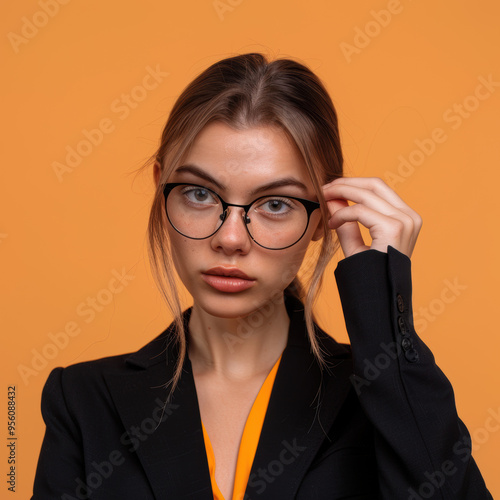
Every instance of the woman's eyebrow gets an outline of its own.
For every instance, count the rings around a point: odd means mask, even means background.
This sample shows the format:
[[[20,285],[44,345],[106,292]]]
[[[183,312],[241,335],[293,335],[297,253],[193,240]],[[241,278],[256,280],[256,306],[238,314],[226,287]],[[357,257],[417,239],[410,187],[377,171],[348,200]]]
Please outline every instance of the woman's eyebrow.
[[[307,187],[301,182],[295,178],[290,176],[275,180],[260,186],[252,190],[249,194],[252,196],[271,189],[286,186],[296,186],[307,194]],[[220,190],[224,191],[226,187],[215,179],[209,174],[194,164],[186,164],[177,168],[173,173],[190,173],[215,185]]]

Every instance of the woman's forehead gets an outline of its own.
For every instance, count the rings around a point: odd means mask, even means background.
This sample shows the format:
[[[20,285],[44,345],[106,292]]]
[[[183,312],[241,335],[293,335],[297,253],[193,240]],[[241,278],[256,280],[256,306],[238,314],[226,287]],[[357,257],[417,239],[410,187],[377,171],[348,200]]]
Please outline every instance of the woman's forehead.
[[[205,127],[196,138],[180,167],[189,164],[194,165],[216,179],[245,177],[245,181],[258,183],[269,182],[278,177],[294,177],[304,184],[310,184],[310,178],[304,161],[297,147],[292,143],[284,132],[277,127],[269,126],[254,127],[242,130],[236,130],[220,122],[214,122]]]

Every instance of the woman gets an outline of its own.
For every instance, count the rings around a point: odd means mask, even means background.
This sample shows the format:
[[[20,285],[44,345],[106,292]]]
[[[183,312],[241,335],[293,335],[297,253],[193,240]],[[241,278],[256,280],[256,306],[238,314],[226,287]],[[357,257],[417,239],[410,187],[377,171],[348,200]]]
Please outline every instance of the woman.
[[[491,499],[472,456],[470,435],[456,413],[452,387],[413,328],[410,259],[423,221],[379,178],[342,178],[343,163],[335,108],[322,83],[308,68],[288,58],[269,62],[260,54],[246,54],[218,61],[197,77],[178,98],[168,119],[154,161],[155,192],[148,229],[150,255],[157,282],[175,319],[163,333],[137,352],[53,369],[42,394],[42,412],[46,426],[32,498],[153,499],[407,499]],[[328,261],[341,246],[344,257],[334,270],[351,345],[340,344],[317,326],[312,310]],[[183,311],[177,293],[174,269],[193,298],[193,306]],[[370,229],[371,246],[364,244],[358,223]],[[296,276],[302,264],[309,279]],[[314,260],[306,251],[317,250]]]

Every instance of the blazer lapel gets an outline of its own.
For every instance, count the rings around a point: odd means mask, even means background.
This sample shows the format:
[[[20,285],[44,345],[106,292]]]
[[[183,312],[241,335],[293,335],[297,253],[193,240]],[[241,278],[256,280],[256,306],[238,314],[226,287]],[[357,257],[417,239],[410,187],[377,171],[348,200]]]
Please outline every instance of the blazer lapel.
[[[245,498],[293,498],[302,479],[332,424],[351,386],[348,378],[352,368],[347,349],[336,342],[318,328],[318,338],[328,341],[329,361],[335,365],[322,375],[311,351],[306,330],[302,304],[297,299],[287,296],[285,302],[290,319],[288,340],[279,365],[246,490]],[[135,438],[136,452],[157,499],[188,498],[195,500],[213,500],[213,496],[196,391],[190,360],[186,355],[182,376],[171,401],[163,411],[163,403],[168,395],[165,386],[173,374],[177,352],[175,347],[166,343],[173,337],[173,322],[161,335],[126,359],[131,368],[127,373],[108,373],[104,376],[126,431],[142,428],[142,438]],[[184,311],[184,321],[187,326],[192,307]],[[319,395],[323,404],[318,407]]]
[[[144,369],[126,374],[106,374],[106,380],[126,431],[141,429],[142,437],[134,440],[137,446],[136,452],[146,474],[156,499],[164,499],[189,498],[193,500],[213,500],[213,496],[194,381],[190,370],[183,373],[170,404],[163,406],[168,394],[165,385],[173,375],[174,360],[171,356],[167,365],[166,356],[162,355],[161,361],[157,361]],[[161,347],[155,341],[156,349],[149,349],[150,344],[128,359],[129,364],[145,362],[148,354],[157,355],[163,351],[165,346]],[[171,327],[166,331],[171,332]]]
[[[290,296],[287,300],[287,308],[290,318],[290,328],[287,346],[283,353],[275,380],[246,490],[245,500],[256,498],[294,498],[302,480],[334,421],[351,387],[349,376],[352,371],[352,365],[349,352],[346,347],[338,344],[321,329],[316,328],[321,346],[324,340],[328,346],[327,360],[334,364],[323,375],[310,348],[302,305],[299,301]]]

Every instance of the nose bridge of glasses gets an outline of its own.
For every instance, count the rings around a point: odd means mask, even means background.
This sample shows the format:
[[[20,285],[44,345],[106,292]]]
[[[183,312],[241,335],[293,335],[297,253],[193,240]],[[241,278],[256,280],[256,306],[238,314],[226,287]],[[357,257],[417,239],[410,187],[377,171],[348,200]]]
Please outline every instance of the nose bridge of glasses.
[[[223,223],[225,222],[227,218],[231,215],[232,209],[234,207],[236,208],[235,213],[237,218],[240,217],[246,225],[251,222],[248,216],[248,211],[251,205],[245,205],[233,204],[225,202],[224,201],[223,212],[220,216]]]

